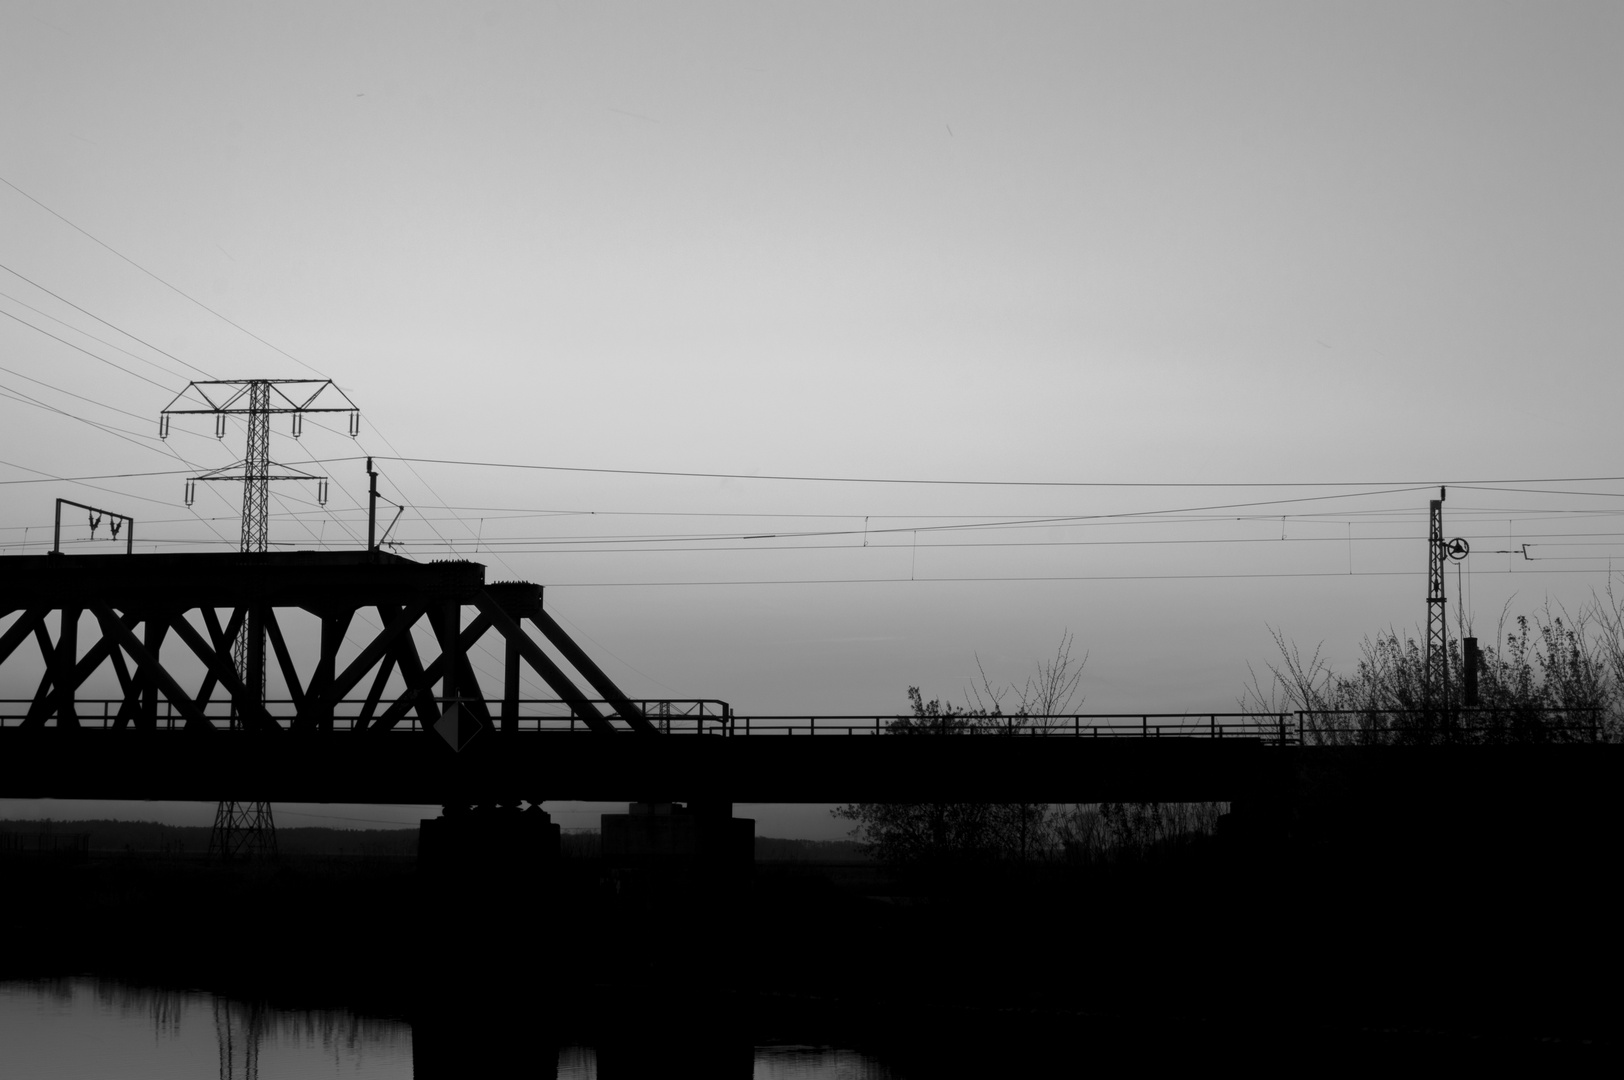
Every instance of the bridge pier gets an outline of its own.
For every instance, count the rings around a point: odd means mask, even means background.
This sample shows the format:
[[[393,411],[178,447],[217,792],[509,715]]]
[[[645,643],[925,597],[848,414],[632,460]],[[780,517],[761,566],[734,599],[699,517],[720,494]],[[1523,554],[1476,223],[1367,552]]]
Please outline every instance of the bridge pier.
[[[536,802],[521,810],[517,801],[500,804],[447,804],[439,817],[420,821],[418,871],[430,885],[471,886],[540,883],[555,874],[560,852],[560,828]]]
[[[605,864],[612,868],[689,868],[724,871],[746,869],[753,865],[755,820],[732,817],[732,803],[696,801],[686,804],[666,802],[632,802],[626,814],[604,814],[601,818],[602,852]]]

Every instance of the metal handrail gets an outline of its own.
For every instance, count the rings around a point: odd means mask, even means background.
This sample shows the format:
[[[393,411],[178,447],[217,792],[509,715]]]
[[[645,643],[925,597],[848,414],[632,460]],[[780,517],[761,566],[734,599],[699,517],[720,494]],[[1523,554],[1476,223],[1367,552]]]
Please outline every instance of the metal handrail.
[[[1330,745],[1381,745],[1417,743],[1465,744],[1552,742],[1605,742],[1602,720],[1606,710],[1599,706],[1459,706],[1441,710],[1390,708],[1302,710],[1297,713],[1300,737],[1305,744]],[[1580,717],[1579,722],[1559,722],[1570,717]],[[1354,723],[1338,723],[1347,717]]]
[[[660,732],[673,735],[818,737],[929,733],[934,720],[942,733],[1017,737],[1249,739],[1276,746],[1528,741],[1603,742],[1600,708],[1461,709],[1439,717],[1436,726],[1392,724],[1388,718],[1427,717],[1426,710],[1304,710],[1282,713],[1142,713],[976,716],[957,714],[928,719],[904,714],[845,714],[735,715],[728,703],[712,699],[634,700]],[[526,698],[518,700],[520,714],[511,721],[520,732],[585,733],[591,729],[563,700]],[[112,728],[124,699],[104,698],[75,701],[81,727]],[[332,730],[356,730],[366,705],[364,699],[346,699],[333,705]],[[32,699],[0,699],[0,728],[20,726],[34,703]],[[199,705],[210,722],[229,726],[232,709],[230,701],[216,700]],[[291,725],[299,710],[290,699],[270,699],[265,708],[280,722]],[[158,728],[181,729],[186,722],[170,701],[158,702]],[[397,720],[392,731],[421,731],[422,724],[415,710]],[[615,729],[631,729],[607,702],[595,701]],[[1368,719],[1363,725],[1320,726],[1322,720],[1350,717]],[[503,725],[501,699],[483,700],[495,723]],[[1580,723],[1555,723],[1553,717],[1584,716]],[[376,709],[367,724],[377,723]]]
[[[658,729],[674,734],[726,734],[731,727],[732,711],[727,702],[711,699],[632,699]],[[520,731],[589,731],[588,725],[566,703],[558,699],[524,698],[517,701],[520,713],[514,720]],[[124,703],[124,698],[79,698],[74,703],[81,727],[112,728]],[[336,730],[354,730],[367,704],[364,698],[344,699],[333,704],[332,727]],[[0,699],[0,728],[19,726],[28,717],[34,699]],[[197,704],[207,719],[225,726],[232,719],[233,705],[229,700],[213,700]],[[173,703],[164,698],[157,703],[157,727],[178,730],[186,721]],[[273,718],[290,725],[298,715],[298,705],[291,699],[268,699],[263,703]],[[629,724],[616,715],[613,705],[603,700],[591,701],[614,727],[629,729]],[[392,730],[422,730],[415,708],[397,721]],[[482,699],[496,724],[502,723],[503,700]],[[383,709],[375,708],[368,718],[368,726],[376,723]],[[431,695],[424,700],[439,702]]]
[[[1211,713],[1056,714],[991,716],[951,715],[926,719],[910,715],[838,714],[734,716],[733,735],[863,735],[930,732],[932,722],[939,722],[941,732],[956,734],[995,734],[1019,737],[1127,737],[1150,738],[1177,737],[1294,739],[1298,730],[1291,714]]]

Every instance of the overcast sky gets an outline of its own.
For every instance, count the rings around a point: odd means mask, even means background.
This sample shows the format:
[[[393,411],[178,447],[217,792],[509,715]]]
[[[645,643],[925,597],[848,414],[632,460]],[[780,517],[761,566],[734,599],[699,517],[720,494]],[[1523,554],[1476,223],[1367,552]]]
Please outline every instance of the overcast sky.
[[[184,477],[241,457],[240,427],[218,442],[206,417],[181,420],[161,444],[156,415],[191,377],[332,377],[362,409],[361,439],[311,427],[297,444],[278,428],[276,457],[334,477],[327,508],[309,485],[279,485],[273,544],[359,546],[364,453],[379,455],[386,495],[408,507],[391,536],[413,558],[464,556],[547,587],[547,604],[634,696],[709,697],[755,713],[899,711],[909,685],[959,701],[980,660],[993,683],[1018,682],[1072,632],[1089,711],[1227,710],[1271,653],[1270,626],[1348,666],[1363,634],[1424,619],[1426,503],[1447,482],[1446,529],[1475,548],[1450,589],[1489,636],[1503,605],[1584,604],[1624,550],[1624,480],[1617,449],[1624,332],[1624,8],[1612,3],[1466,4],[33,4],[11,1],[0,16],[0,555],[43,551],[57,496],[131,513],[144,550],[235,547],[239,489],[208,484],[184,507]],[[747,475],[980,482],[911,484],[741,478]],[[737,474],[734,478],[553,471],[562,468]],[[169,475],[65,483],[34,480],[171,470]],[[550,469],[497,469],[382,458],[501,462]]]

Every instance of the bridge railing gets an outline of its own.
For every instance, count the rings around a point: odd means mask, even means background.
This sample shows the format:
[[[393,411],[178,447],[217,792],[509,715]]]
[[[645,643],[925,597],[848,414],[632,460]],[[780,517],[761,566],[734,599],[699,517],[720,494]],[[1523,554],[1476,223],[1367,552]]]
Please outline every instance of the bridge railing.
[[[633,699],[659,731],[672,734],[727,734],[731,727],[731,710],[726,702],[709,699]],[[520,731],[585,732],[590,729],[568,704],[557,699],[519,699],[515,725]],[[123,698],[79,698],[74,705],[82,728],[115,728]],[[347,730],[378,723],[378,710],[367,713],[365,699],[345,699],[333,705],[332,729]],[[0,699],[0,728],[19,727],[28,716],[33,699]],[[204,716],[218,727],[230,727],[233,711],[230,701],[216,700],[199,704]],[[299,711],[292,699],[266,699],[266,710],[285,727],[291,726]],[[157,702],[157,725],[161,730],[185,727],[185,719],[169,700]],[[421,731],[421,721],[415,708],[395,723],[393,731]],[[612,704],[597,700],[593,704],[618,728],[629,730],[629,725],[615,716]],[[495,724],[502,724],[503,702],[498,698],[483,701]],[[443,703],[428,698],[438,711]],[[55,718],[46,722],[49,726],[59,726]],[[368,724],[360,723],[364,714]]]
[[[934,718],[928,723],[908,715],[842,714],[736,716],[726,702],[708,699],[651,699],[634,701],[660,732],[673,735],[746,736],[853,736],[922,733],[972,733],[1035,737],[1117,738],[1249,738],[1287,746],[1301,742],[1301,724],[1294,714],[1205,713],[1201,714],[1082,714],[966,717],[962,715]],[[521,699],[515,725],[518,731],[568,733],[590,730],[565,702],[552,699]],[[74,704],[82,728],[114,728],[123,701],[115,698],[78,699]],[[364,699],[338,701],[333,710],[332,730],[344,731],[363,726]],[[0,728],[20,726],[28,715],[31,699],[0,699]],[[230,727],[233,709],[228,701],[210,701],[199,707],[215,726]],[[298,712],[293,700],[268,698],[265,708],[285,726],[291,726]],[[161,729],[184,728],[185,720],[169,701],[158,702],[157,726]],[[421,731],[421,721],[415,710],[396,722],[393,731]],[[593,702],[617,728],[630,729],[607,702]],[[502,701],[484,701],[494,723],[501,724]]]
[[[910,715],[815,715],[733,716],[733,736],[841,736],[931,734],[991,734],[1018,737],[1259,739],[1269,743],[1295,745],[1300,741],[1300,727],[1294,714],[1213,713],[1059,714],[992,716],[953,715],[922,718]]]
[[[1333,710],[1304,710],[1297,714],[1301,740],[1305,745],[1326,746],[1391,745],[1518,745],[1571,743],[1596,743],[1616,741],[1616,733],[1605,709],[1598,707],[1476,707],[1447,710],[1395,709]]]
[[[1471,745],[1617,742],[1616,723],[1600,708],[1461,709],[1448,714],[1415,710],[1308,710],[1281,713],[1075,714],[992,716],[955,715],[922,718],[910,715],[858,714],[735,715],[728,703],[712,699],[647,699],[634,701],[660,732],[673,735],[811,737],[928,734],[994,734],[1018,737],[1254,739],[1273,746]],[[513,726],[523,732],[586,733],[590,728],[565,702],[554,699],[520,699]],[[114,728],[123,699],[78,699],[75,704],[81,727]],[[340,732],[360,728],[367,713],[365,699],[350,699],[334,705],[331,728]],[[0,728],[21,726],[29,713],[32,699],[0,699]],[[210,701],[199,706],[207,718],[221,729],[231,725],[232,707],[228,701]],[[183,716],[167,701],[158,702],[157,727],[175,730],[186,725]],[[291,726],[298,712],[292,700],[270,699],[266,709],[285,726]],[[423,724],[415,709],[396,723],[393,731],[420,731]],[[617,729],[630,730],[607,702],[593,702]],[[502,724],[503,701],[486,699],[485,706],[497,725]],[[377,723],[375,711],[366,722]]]

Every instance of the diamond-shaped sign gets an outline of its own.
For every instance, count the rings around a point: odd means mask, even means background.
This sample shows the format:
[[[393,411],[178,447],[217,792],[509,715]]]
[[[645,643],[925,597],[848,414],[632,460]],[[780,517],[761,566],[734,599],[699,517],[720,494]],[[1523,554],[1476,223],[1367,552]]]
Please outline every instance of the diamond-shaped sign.
[[[477,717],[464,708],[460,701],[454,700],[447,704],[441,718],[432,724],[432,729],[437,733],[456,751],[460,751],[481,731],[483,726]]]

